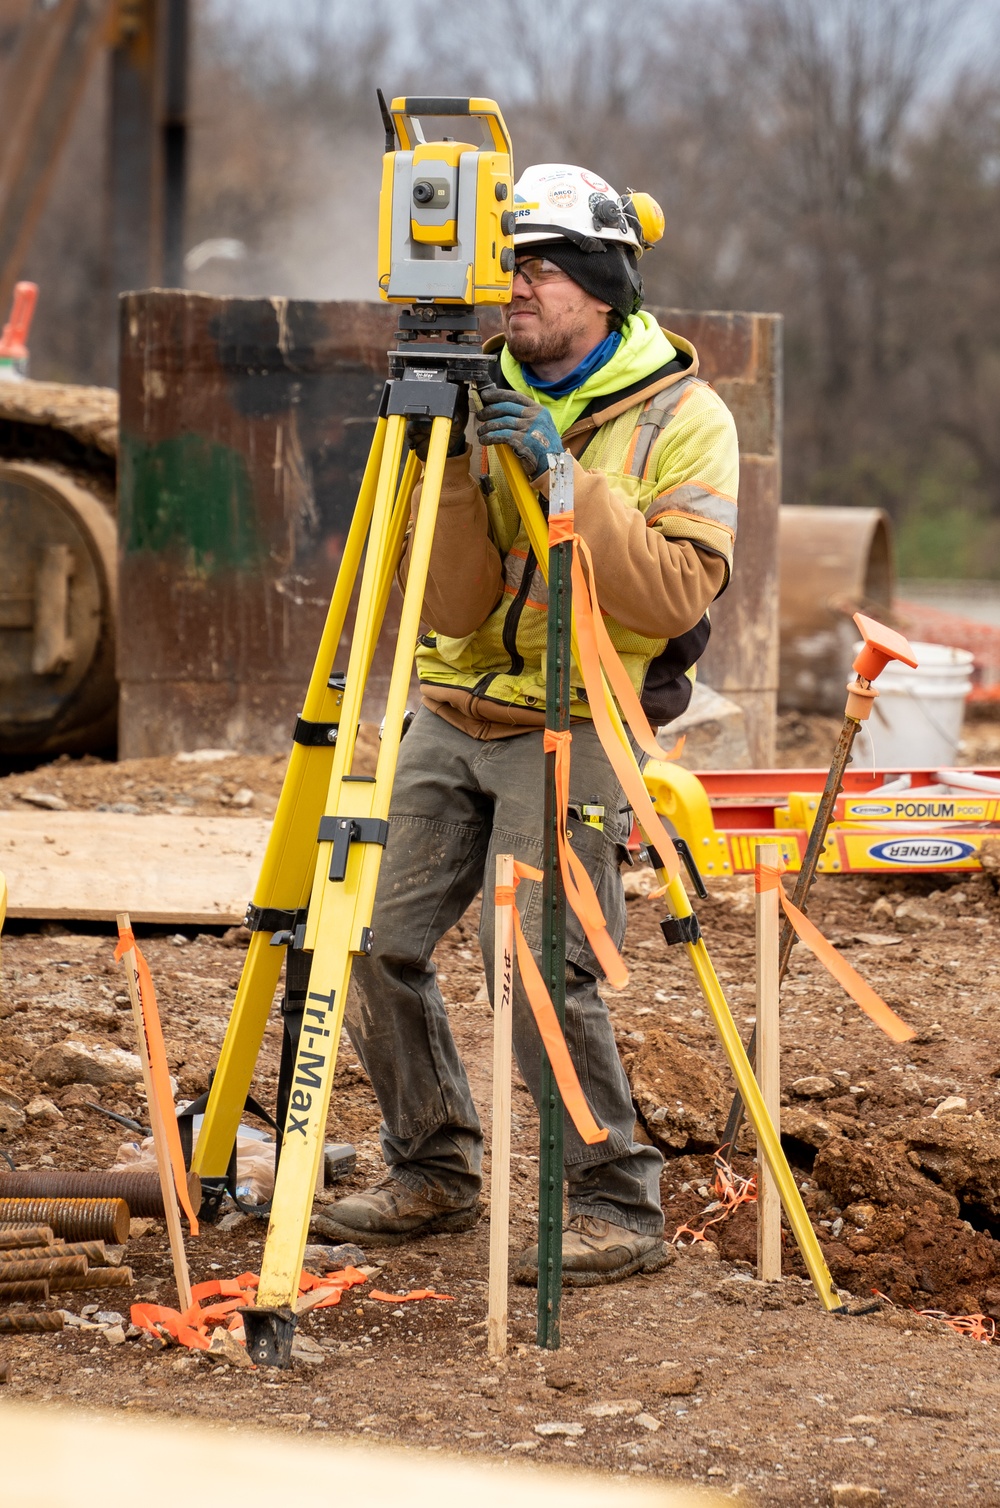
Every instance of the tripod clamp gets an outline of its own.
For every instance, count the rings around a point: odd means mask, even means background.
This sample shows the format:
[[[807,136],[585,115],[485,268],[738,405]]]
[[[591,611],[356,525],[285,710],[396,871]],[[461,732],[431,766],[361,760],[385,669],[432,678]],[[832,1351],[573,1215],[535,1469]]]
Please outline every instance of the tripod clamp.
[[[406,417],[454,417],[458,385],[483,386],[492,380],[493,359],[480,351],[467,353],[444,346],[424,346],[411,351],[394,351],[389,353],[389,381],[385,384],[379,410],[379,417],[398,415]]]

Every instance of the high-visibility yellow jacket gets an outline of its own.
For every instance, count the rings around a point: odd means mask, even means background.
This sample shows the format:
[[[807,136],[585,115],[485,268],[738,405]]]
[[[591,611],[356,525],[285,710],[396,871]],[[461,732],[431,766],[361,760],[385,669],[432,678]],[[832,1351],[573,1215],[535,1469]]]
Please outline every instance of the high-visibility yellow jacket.
[[[736,525],[738,454],[735,424],[723,401],[698,375],[698,353],[682,338],[661,330],[642,312],[627,323],[626,338],[613,358],[567,400],[554,402],[530,387],[506,349],[501,350],[502,382],[529,393],[549,408],[574,456],[575,527],[593,552],[598,597],[610,636],[655,726],[680,714],[690,697],[691,683],[684,675],[708,642],[707,607],[728,583]],[[417,668],[424,704],[478,739],[504,737],[544,724],[546,589],[498,462],[488,451],[489,471],[476,482],[468,453],[447,461],[423,611],[426,630],[417,646]],[[571,716],[589,717],[583,689],[573,668]]]

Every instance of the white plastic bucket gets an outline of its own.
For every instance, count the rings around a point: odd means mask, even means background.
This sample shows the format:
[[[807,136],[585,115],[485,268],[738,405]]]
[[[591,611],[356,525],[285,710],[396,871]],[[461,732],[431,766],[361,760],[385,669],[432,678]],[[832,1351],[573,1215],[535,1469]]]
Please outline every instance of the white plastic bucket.
[[[878,692],[869,723],[878,768],[923,767],[936,768],[954,761],[961,735],[965,704],[971,685],[972,654],[965,650],[931,643],[915,643],[911,647],[919,665],[914,669],[896,662],[888,663],[875,682]]]

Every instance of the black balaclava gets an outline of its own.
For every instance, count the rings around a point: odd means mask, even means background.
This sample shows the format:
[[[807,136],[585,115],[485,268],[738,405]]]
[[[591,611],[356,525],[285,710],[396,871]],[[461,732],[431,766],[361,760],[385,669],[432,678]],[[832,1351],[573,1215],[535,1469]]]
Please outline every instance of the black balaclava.
[[[609,305],[623,323],[642,306],[642,280],[637,268],[634,250],[616,242],[599,242],[601,251],[586,251],[568,241],[552,240],[516,248],[519,256],[528,254],[549,259],[563,270],[568,276],[588,293]]]

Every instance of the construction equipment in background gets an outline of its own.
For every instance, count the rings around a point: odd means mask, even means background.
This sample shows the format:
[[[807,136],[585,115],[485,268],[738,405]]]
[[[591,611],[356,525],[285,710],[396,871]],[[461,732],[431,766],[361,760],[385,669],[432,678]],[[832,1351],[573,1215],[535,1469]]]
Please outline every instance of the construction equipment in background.
[[[187,69],[190,0],[50,0],[25,5],[13,49],[0,69],[0,308],[5,307],[26,259],[63,146],[69,134],[88,76],[103,48],[110,50],[108,166],[109,267],[108,285],[112,299],[127,288],[182,283],[186,156]]]
[[[846,769],[826,839],[815,866],[818,874],[975,872],[981,870],[983,851],[1000,842],[1000,768],[864,770]],[[692,773],[674,764],[649,762],[643,772],[658,811],[690,846],[703,873],[711,879],[753,873],[756,842],[777,839],[787,871],[795,873],[802,865],[829,772],[819,769],[726,770]]]
[[[0,755],[11,756],[66,752],[112,752],[115,745],[118,695],[115,668],[117,601],[116,525],[108,493],[95,465],[73,475],[64,467],[27,459],[15,462],[0,460],[0,739]],[[3,414],[37,396],[38,384],[0,382],[0,433],[4,427]],[[59,455],[59,431],[43,422],[30,426]],[[70,419],[79,429],[85,404],[77,403]]]

